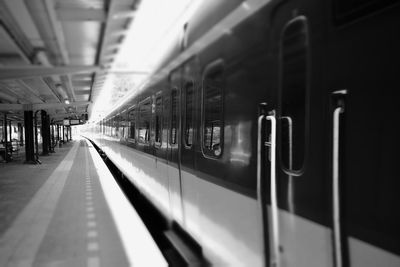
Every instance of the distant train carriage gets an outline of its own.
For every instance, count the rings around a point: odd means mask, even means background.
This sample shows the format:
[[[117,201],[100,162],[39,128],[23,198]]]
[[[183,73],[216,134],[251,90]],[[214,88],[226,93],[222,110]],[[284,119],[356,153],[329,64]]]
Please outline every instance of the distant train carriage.
[[[395,125],[400,115],[396,95],[400,85],[398,74],[400,67],[400,9],[398,1],[346,1],[342,0],[320,1],[262,1],[258,0],[240,1],[206,1],[183,28],[184,35],[176,39],[176,45],[161,63],[159,69],[140,92],[124,102],[122,106],[101,120],[90,137],[125,175],[160,211],[168,220],[180,226],[201,248],[205,259],[213,265],[253,266],[400,266],[400,217],[397,206],[400,202],[397,162],[400,143]]]

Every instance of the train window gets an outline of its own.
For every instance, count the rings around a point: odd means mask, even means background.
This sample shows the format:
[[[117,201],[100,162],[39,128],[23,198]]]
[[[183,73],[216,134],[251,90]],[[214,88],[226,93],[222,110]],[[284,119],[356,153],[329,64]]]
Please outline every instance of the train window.
[[[156,145],[160,146],[161,145],[162,133],[162,97],[160,96],[159,95],[156,99],[155,108],[155,139]]]
[[[121,132],[120,121],[121,117],[120,115],[116,115],[114,118],[115,132],[115,137],[120,138],[121,136],[120,137]]]
[[[220,157],[222,153],[223,137],[223,93],[224,81],[222,60],[218,60],[207,67],[203,77],[203,92],[202,125],[202,129],[203,133],[202,138],[202,148],[205,155],[213,157]]]
[[[132,108],[128,113],[128,138],[134,140],[136,139],[136,108]]]
[[[171,95],[171,120],[170,143],[173,144],[177,144],[177,140],[178,124],[178,93],[177,89],[173,89]]]
[[[111,129],[112,133],[111,131],[111,135],[113,138],[116,134],[116,121],[114,116],[111,120]]]
[[[170,105],[170,97],[167,95],[165,95],[163,99],[163,118],[162,123],[163,127],[162,132],[162,137],[161,139],[163,143],[162,145],[163,147],[167,147],[168,137],[169,125],[169,121],[170,111],[169,113]]]
[[[138,138],[140,143],[148,144],[150,140],[150,129],[151,111],[151,106],[150,99],[148,99],[140,104],[139,109],[139,121]]]
[[[104,134],[107,135],[108,135],[108,120],[105,119],[104,122]]]
[[[284,28],[281,36],[280,57],[280,68],[281,76],[280,84],[281,130],[282,135],[281,140],[281,159],[284,169],[291,171],[300,171],[304,164],[306,152],[305,154],[307,140],[308,122],[308,109],[307,111],[309,65],[308,58],[309,54],[308,29],[307,20],[303,15],[290,21]]]
[[[121,126],[121,137],[125,139],[129,138],[128,137],[128,119],[127,115],[128,115],[127,111],[124,111],[121,115],[120,128]]]
[[[184,123],[184,140],[185,146],[190,148],[192,146],[193,142],[193,113],[194,107],[193,109],[194,101],[194,86],[193,82],[189,82],[185,85],[184,89],[185,97],[185,102]]]

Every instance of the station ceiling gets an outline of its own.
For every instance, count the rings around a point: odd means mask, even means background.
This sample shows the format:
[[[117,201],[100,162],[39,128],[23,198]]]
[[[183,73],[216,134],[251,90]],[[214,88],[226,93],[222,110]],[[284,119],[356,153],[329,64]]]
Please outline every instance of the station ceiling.
[[[124,39],[124,35],[134,19],[140,0],[0,0],[0,112],[7,112],[9,117],[18,120],[23,120],[23,110],[46,110],[54,120],[61,120],[65,118],[84,118],[86,114],[90,113],[93,104],[99,96],[112,64]]]

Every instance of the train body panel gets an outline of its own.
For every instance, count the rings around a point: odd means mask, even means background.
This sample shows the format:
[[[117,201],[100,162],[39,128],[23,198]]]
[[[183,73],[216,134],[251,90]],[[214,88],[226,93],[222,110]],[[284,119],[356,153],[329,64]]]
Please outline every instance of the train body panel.
[[[397,77],[400,40],[399,5],[393,1],[368,1],[369,8],[334,0],[323,3],[319,1],[254,1],[231,1],[226,7],[222,2],[202,6],[202,11],[186,24],[183,39],[175,42],[183,45],[168,56],[148,85],[119,110],[112,113],[103,121],[92,138],[121,170],[154,204],[170,221],[176,223],[201,246],[204,256],[214,265],[241,266],[259,266],[273,264],[280,266],[400,266],[400,216],[394,211],[400,200],[396,190],[399,186],[396,169],[397,152],[400,148],[393,124],[400,115],[395,92],[399,85]],[[212,16],[204,10],[214,9]],[[202,25],[205,18],[210,20]]]

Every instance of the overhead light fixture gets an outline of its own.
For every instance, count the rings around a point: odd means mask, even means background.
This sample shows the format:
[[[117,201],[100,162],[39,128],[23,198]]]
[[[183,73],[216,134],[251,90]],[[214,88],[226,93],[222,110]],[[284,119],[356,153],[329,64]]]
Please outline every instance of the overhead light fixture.
[[[67,95],[61,84],[56,84],[56,88],[61,97],[61,99],[63,99],[67,98]]]
[[[70,104],[70,101],[68,99],[66,99],[64,100],[65,104],[68,104],[66,105]]]

